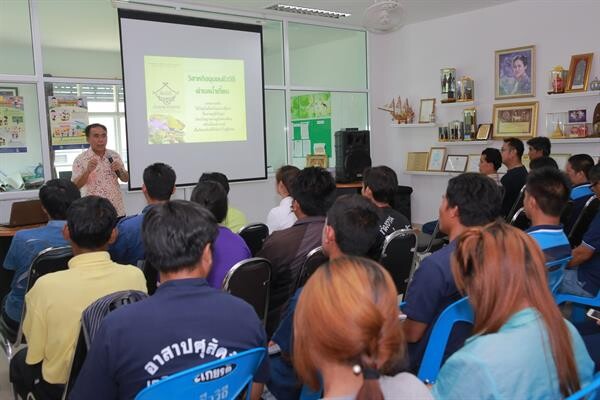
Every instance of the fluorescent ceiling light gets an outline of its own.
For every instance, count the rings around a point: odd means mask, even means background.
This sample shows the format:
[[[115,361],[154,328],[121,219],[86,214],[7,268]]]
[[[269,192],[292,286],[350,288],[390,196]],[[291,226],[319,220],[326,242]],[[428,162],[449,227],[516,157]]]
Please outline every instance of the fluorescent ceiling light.
[[[296,6],[292,5],[276,4],[266,8],[273,10],[293,13],[305,15],[318,16],[338,19],[341,18],[348,17],[352,14],[341,12],[333,11],[311,8]]]

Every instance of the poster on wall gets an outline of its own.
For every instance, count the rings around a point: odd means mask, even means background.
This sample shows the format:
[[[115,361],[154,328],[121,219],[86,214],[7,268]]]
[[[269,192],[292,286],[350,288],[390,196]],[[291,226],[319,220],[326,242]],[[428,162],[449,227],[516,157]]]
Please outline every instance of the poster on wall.
[[[84,148],[89,146],[86,140],[84,129],[88,124],[88,116],[87,101],[85,97],[67,96],[49,96],[48,100],[49,108],[49,117],[52,147],[55,150],[65,149]]]
[[[331,111],[331,92],[321,92],[306,95],[292,96],[291,101],[291,115],[293,131],[292,150],[293,164],[299,167],[304,167],[306,162],[306,156],[311,155],[327,155],[328,159],[332,157]]]
[[[25,130],[23,100],[23,96],[0,96],[0,153],[20,153],[27,152]]]

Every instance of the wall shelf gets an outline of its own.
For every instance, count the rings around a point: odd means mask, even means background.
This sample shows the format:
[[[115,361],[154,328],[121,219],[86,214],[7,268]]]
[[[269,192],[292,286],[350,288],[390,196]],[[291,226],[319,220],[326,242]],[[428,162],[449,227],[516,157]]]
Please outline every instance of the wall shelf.
[[[438,176],[451,176],[463,173],[464,172],[455,172],[435,171],[404,171],[405,174],[412,175],[417,175]]]
[[[600,97],[600,91],[587,91],[583,92],[568,92],[560,94],[550,94],[546,93],[544,97],[554,99],[567,98],[588,97]]]
[[[590,137],[588,138],[567,138],[563,139],[555,138],[550,138],[552,143],[555,144],[577,144],[596,143],[600,143],[600,137]]]
[[[428,128],[437,127],[437,124],[433,123],[414,123],[410,124],[392,124],[391,126],[394,128]]]
[[[457,102],[443,103],[440,100],[440,103],[435,105],[437,106],[435,107],[439,106],[443,108],[462,107],[466,107],[464,108],[470,107],[474,107],[477,103],[474,101]]]
[[[469,141],[439,141],[438,140],[437,145],[442,146],[476,146],[489,145],[495,143],[491,140],[471,140]]]

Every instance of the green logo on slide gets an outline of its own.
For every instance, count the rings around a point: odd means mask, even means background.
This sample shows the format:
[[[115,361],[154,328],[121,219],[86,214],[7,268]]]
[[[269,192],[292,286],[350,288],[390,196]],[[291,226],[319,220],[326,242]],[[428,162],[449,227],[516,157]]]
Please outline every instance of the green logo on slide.
[[[163,82],[163,86],[157,90],[153,92],[153,93],[159,101],[165,105],[171,104],[176,98],[179,93],[171,88],[169,86],[168,82]]]

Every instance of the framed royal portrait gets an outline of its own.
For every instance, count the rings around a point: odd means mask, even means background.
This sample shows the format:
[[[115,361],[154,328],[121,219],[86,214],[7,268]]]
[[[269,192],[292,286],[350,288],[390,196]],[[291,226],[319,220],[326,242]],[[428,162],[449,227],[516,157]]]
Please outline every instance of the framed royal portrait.
[[[431,98],[429,99],[421,99],[420,101],[419,118],[418,123],[431,123],[431,117],[435,112],[435,104],[436,98]]]
[[[480,124],[477,131],[476,139],[479,140],[488,140],[492,129],[492,124]]]
[[[493,133],[492,137],[499,140],[510,137],[515,137],[525,139],[536,136],[538,116],[538,101],[534,102],[508,103],[494,104],[493,109]]]
[[[535,96],[535,45],[502,50],[495,51],[495,99],[503,99]]]
[[[445,164],[444,171],[449,172],[464,172],[466,171],[469,155],[448,155]]]
[[[567,84],[566,91],[568,92],[587,91],[591,66],[593,58],[593,53],[585,53],[587,54],[572,55],[567,78]]]
[[[436,171],[441,172],[444,168],[444,164],[446,153],[446,148],[442,147],[432,147],[429,152],[427,164],[427,171]]]
[[[409,152],[407,156],[407,168],[406,166],[407,171],[427,171],[427,164],[429,152]]]
[[[327,168],[328,166],[328,159],[327,155],[307,155],[306,158],[306,167],[316,167]]]
[[[0,87],[0,96],[7,97],[19,96],[18,95],[18,88],[16,87]]]

